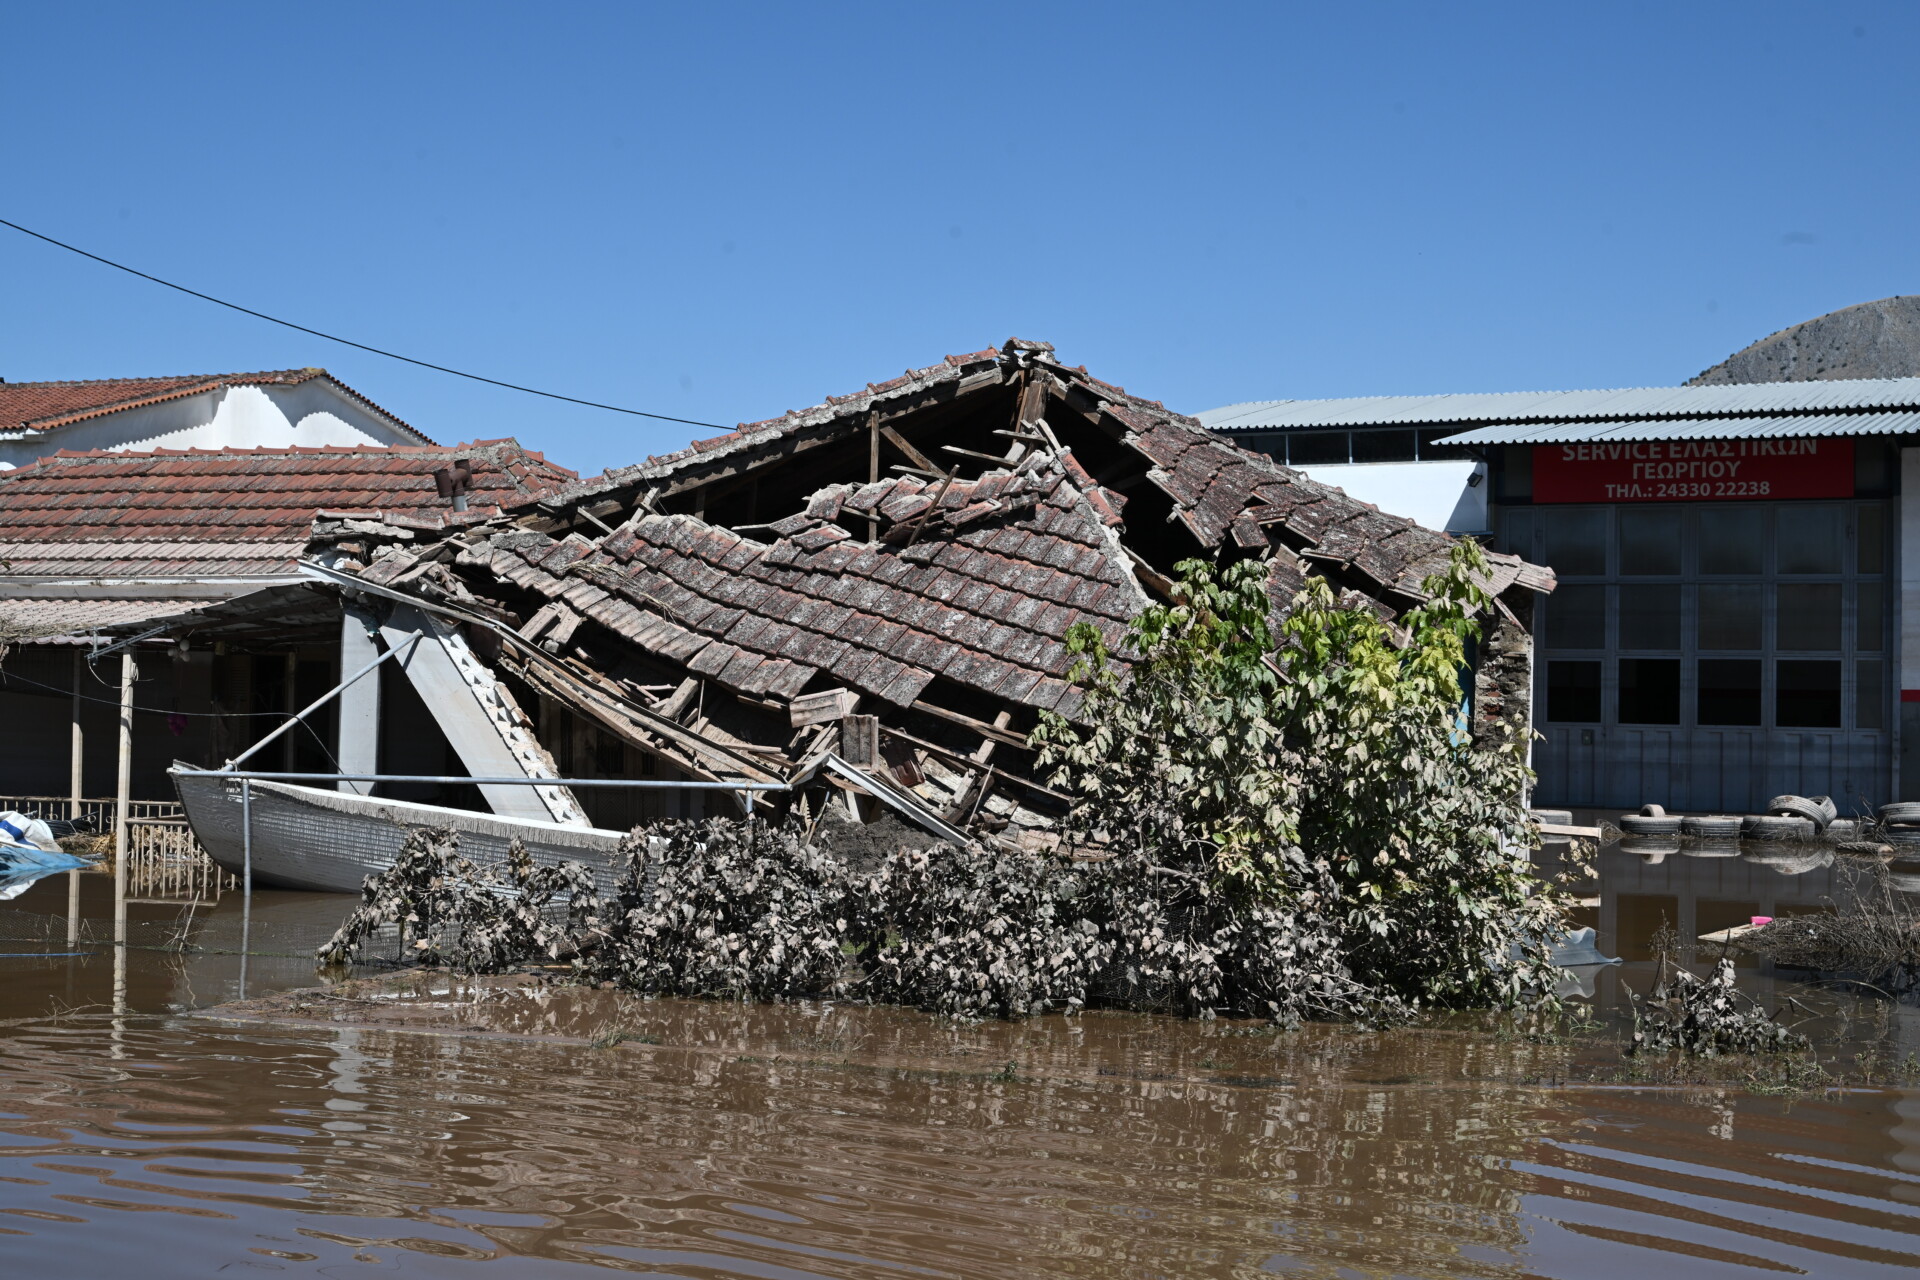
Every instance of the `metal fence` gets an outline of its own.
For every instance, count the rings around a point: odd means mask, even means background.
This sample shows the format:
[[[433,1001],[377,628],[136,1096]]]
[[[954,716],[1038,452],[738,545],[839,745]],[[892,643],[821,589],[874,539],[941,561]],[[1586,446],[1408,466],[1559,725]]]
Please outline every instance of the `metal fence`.
[[[0,810],[10,809],[36,819],[82,820],[90,824],[94,830],[103,833],[111,831],[115,820],[116,801],[112,799],[83,798],[78,800],[64,796],[0,796]],[[129,800],[128,821],[185,821],[185,810],[178,800]]]
[[[127,894],[130,901],[187,905],[216,903],[222,893],[237,886],[237,878],[222,871],[196,842],[180,802],[169,800],[134,800],[129,802],[127,838]],[[33,796],[0,797],[0,810],[11,809],[33,818],[85,821],[100,836],[110,839],[114,827],[116,800],[110,799]]]
[[[222,892],[237,887],[237,878],[221,870],[200,847],[186,821],[128,820],[127,879],[128,901],[211,904],[217,902]]]

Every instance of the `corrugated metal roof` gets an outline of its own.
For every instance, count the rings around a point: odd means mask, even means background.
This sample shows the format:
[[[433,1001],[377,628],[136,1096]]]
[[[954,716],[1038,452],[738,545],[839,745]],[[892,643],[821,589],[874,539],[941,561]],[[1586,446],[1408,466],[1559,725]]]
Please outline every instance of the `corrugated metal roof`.
[[[1588,419],[1606,421],[1644,418],[1808,414],[1885,409],[1920,409],[1920,377],[1546,392],[1478,393],[1245,402],[1209,410],[1197,415],[1202,424],[1217,430],[1280,429],[1460,423],[1502,423]]]
[[[1441,444],[1484,445],[1518,443],[1563,443],[1610,440],[1635,441],[1876,435],[1920,432],[1920,411],[1718,417],[1670,420],[1646,419],[1492,425],[1441,438]]]

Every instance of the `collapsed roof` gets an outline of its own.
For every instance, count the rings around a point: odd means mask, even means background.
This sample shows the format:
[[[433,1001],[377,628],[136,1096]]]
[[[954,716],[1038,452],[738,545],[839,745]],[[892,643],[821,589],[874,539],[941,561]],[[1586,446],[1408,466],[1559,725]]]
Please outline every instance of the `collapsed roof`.
[[[1032,774],[1024,740],[1040,709],[1075,713],[1067,628],[1088,621],[1117,643],[1127,621],[1154,598],[1168,598],[1178,560],[1269,557],[1269,595],[1279,610],[1312,573],[1326,576],[1348,599],[1391,619],[1424,599],[1421,582],[1445,565],[1453,539],[1372,507],[1213,434],[1191,419],[1057,362],[1049,345],[1019,340],[945,361],[530,500],[487,522],[428,537],[343,519],[317,519],[311,552],[333,580],[378,597],[417,600],[473,618],[497,634],[500,665],[537,695],[559,699],[695,776],[739,776],[722,755],[792,778],[832,747],[934,803],[951,821],[984,814],[1015,822],[1056,800]],[[1525,714],[1525,680],[1512,674],[1527,662],[1530,593],[1552,589],[1550,570],[1489,553],[1495,611],[1480,680],[1486,714]]]

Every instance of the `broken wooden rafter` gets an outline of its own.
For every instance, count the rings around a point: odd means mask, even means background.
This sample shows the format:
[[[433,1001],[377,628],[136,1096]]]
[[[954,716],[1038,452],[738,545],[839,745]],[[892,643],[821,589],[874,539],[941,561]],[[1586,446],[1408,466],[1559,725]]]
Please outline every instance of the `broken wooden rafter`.
[[[998,768],[989,764],[981,764],[972,760],[967,756],[923,739],[892,726],[881,726],[882,737],[890,736],[910,744],[963,770],[982,769],[1017,785],[1064,803],[1073,803],[1071,798],[1031,779]]]
[[[985,738],[1023,749],[1029,746],[1027,738],[1006,729],[1003,725],[987,723],[961,713],[952,711],[923,700],[917,700],[910,704],[910,709],[955,723]]]

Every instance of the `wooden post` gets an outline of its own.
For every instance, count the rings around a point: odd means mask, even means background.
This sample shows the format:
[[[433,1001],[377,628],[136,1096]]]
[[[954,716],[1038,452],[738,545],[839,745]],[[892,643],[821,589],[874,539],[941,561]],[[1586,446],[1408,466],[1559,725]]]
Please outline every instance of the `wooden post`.
[[[85,669],[85,656],[77,647],[73,655],[70,745],[70,790],[69,819],[78,820],[82,815],[82,803],[84,796],[84,731],[81,718],[83,704],[82,685]],[[68,918],[67,941],[70,947],[77,945],[79,925],[80,887],[79,870],[68,871]]]
[[[879,415],[877,410],[870,410],[868,417],[869,423],[869,484],[877,483],[880,476],[880,434]],[[867,518],[869,542],[878,542],[878,519],[876,514]]]
[[[138,672],[131,649],[122,651],[117,781],[114,831],[115,841],[115,909],[116,927],[124,934],[128,877],[128,822],[131,794],[133,705],[134,684]]]
[[[84,730],[81,717],[83,704],[82,685],[85,668],[85,655],[77,649],[73,655],[72,692],[70,719],[70,795],[69,818],[76,820],[82,816],[82,803],[84,796]]]

